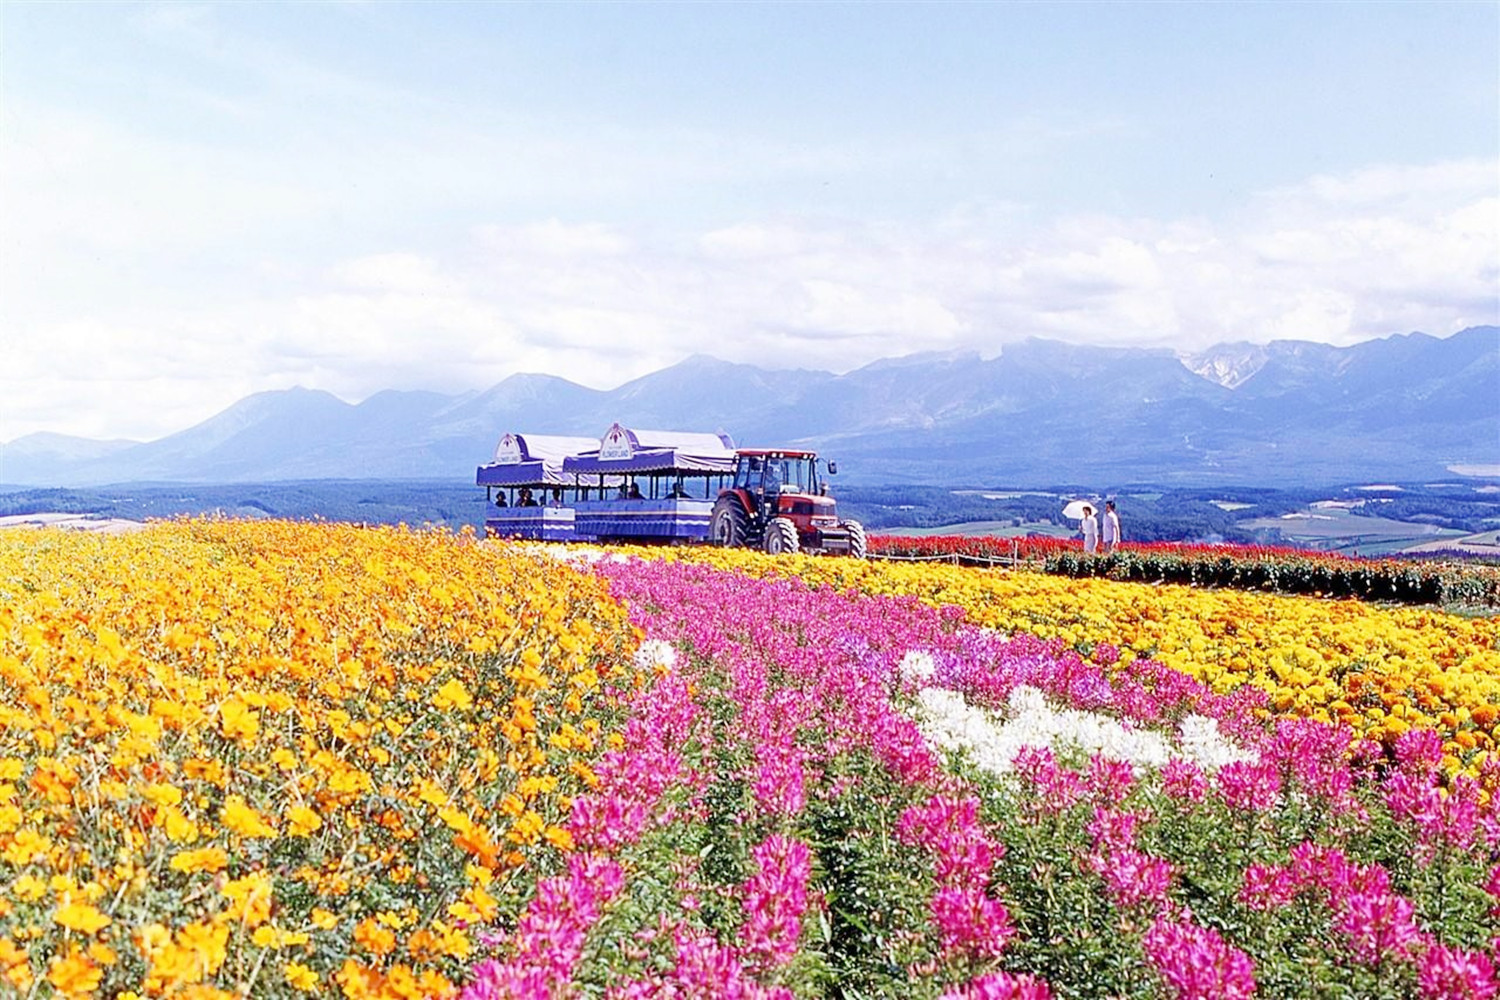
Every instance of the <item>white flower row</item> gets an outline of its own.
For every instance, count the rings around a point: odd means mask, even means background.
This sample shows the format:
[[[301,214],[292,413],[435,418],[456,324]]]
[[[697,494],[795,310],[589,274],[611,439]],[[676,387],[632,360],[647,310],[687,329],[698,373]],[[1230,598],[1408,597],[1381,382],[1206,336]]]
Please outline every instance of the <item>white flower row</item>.
[[[1132,727],[1104,714],[1053,706],[1039,689],[1025,685],[1014,688],[1004,711],[994,712],[969,704],[961,693],[934,686],[920,687],[914,716],[929,745],[944,752],[965,752],[979,768],[999,775],[1012,771],[1016,755],[1025,747],[1048,748],[1061,755],[1096,753],[1143,768],[1158,769],[1173,759],[1189,760],[1212,772],[1232,761],[1256,759],[1254,754],[1238,746],[1218,731],[1217,720],[1194,714],[1184,717],[1173,740],[1165,733]],[[900,666],[903,675],[920,684],[932,677],[932,658],[926,653],[909,653]]]

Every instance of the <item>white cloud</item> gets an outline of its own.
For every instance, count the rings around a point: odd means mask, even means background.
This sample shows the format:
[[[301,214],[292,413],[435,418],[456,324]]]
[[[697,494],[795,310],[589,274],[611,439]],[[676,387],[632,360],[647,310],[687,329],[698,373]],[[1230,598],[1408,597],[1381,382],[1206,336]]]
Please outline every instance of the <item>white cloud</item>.
[[[399,226],[382,252],[345,254],[339,241],[286,248],[273,219],[253,252],[195,273],[194,246],[209,250],[232,237],[219,220],[193,220],[158,250],[175,268],[176,281],[145,270],[152,239],[132,228],[160,211],[85,207],[72,217],[28,217],[56,246],[93,236],[80,294],[65,294],[68,256],[27,256],[18,239],[7,239],[4,272],[11,308],[0,388],[0,440],[43,429],[103,436],[157,437],[210,415],[250,391],[304,384],[354,400],[386,387],[459,391],[487,386],[517,371],[546,371],[597,387],[611,386],[699,351],[760,365],[849,369],[880,357],[920,350],[970,348],[993,355],[1007,342],[1030,334],[1100,344],[1167,345],[1190,351],[1224,340],[1311,339],[1340,343],[1416,329],[1438,334],[1497,319],[1500,219],[1495,163],[1465,162],[1318,177],[1253,198],[1226,220],[1067,216],[1025,230],[1013,210],[952,209],[925,223],[782,215],[705,228],[545,217],[521,223],[465,222],[444,228]],[[238,192],[261,206],[306,201],[307,192],[244,189]],[[91,156],[88,136],[61,140],[63,175]],[[226,217],[235,225],[257,213],[241,204]],[[6,202],[22,200],[8,178]],[[171,202],[165,183],[150,196]]]

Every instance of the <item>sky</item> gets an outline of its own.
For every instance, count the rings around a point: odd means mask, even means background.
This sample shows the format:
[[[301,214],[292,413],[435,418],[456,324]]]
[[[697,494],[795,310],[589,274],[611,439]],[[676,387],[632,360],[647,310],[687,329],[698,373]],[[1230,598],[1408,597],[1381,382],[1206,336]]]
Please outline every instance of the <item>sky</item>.
[[[1500,320],[1500,3],[440,3],[63,4],[0,2],[0,443],[38,431],[146,441],[189,427],[254,392],[305,385],[356,403],[381,389],[480,391],[517,372],[544,372],[605,389],[700,353],[766,367],[847,371],[880,358],[925,351],[976,351],[988,358],[1024,337],[1195,352],[1220,342],[1307,339],[1341,345],[1417,330],[1437,336]]]

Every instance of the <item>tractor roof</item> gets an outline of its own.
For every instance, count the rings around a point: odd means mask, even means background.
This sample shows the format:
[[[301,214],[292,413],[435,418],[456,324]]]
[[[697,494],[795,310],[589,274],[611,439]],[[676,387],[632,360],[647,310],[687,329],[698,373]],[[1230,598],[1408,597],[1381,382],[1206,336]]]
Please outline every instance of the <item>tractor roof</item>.
[[[816,451],[793,449],[776,448],[766,449],[739,448],[736,453],[742,456],[807,458],[817,458]]]

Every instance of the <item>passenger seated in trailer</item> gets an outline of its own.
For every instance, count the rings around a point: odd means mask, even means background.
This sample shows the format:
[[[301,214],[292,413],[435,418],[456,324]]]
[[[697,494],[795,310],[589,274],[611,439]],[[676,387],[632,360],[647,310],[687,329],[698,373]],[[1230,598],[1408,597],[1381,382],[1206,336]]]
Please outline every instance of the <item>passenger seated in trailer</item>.
[[[688,499],[688,494],[685,488],[683,480],[678,478],[669,493],[669,498],[674,499]]]
[[[631,481],[628,498],[634,500],[644,499],[638,483]]]
[[[535,507],[539,505],[532,493],[530,487],[523,487],[520,492],[519,502],[518,506],[525,507]]]
[[[548,504],[549,507],[557,508],[562,506],[562,489],[559,487],[554,487],[551,492]]]
[[[505,490],[501,490],[494,502],[496,507],[508,507],[508,502]]]

